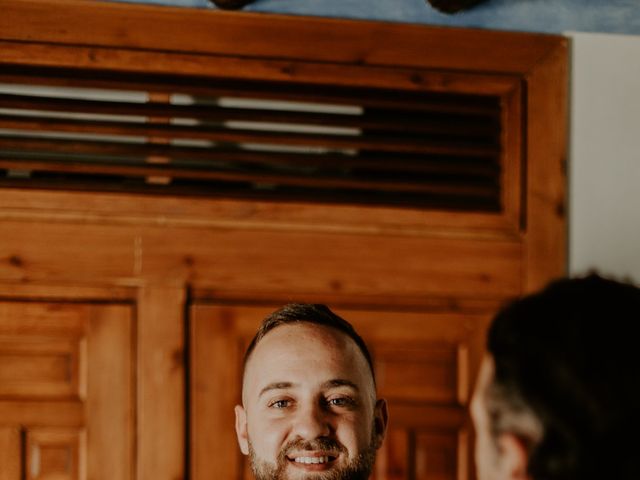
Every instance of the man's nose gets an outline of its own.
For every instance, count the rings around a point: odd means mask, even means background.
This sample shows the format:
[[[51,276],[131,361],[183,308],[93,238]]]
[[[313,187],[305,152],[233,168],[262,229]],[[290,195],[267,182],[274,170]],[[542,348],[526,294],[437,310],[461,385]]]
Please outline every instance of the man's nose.
[[[326,437],[331,433],[330,414],[323,406],[314,402],[303,407],[299,408],[295,420],[294,433],[301,438],[307,440],[312,440],[321,437]]]

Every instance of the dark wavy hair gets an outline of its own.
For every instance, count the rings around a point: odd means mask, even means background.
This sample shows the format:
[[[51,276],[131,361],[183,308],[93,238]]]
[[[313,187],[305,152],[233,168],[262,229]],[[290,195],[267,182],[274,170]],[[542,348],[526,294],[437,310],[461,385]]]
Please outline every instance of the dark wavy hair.
[[[509,410],[526,411],[535,417],[542,427],[541,436],[530,446],[528,471],[533,480],[640,479],[640,464],[638,457],[640,419],[640,379],[637,348],[638,340],[632,332],[640,319],[640,288],[591,275],[585,278],[558,280],[542,291],[511,303],[498,313],[488,333],[488,349],[495,362],[495,375],[487,396],[488,409],[497,410],[497,415],[490,415],[495,435],[501,432],[498,417],[509,415]]]
[[[269,332],[277,327],[285,324],[306,323],[310,323],[333,328],[345,334],[354,341],[366,360],[369,367],[375,384],[375,376],[372,358],[368,349],[365,343],[351,324],[330,310],[326,305],[318,304],[291,303],[286,305],[267,316],[263,321],[256,334],[249,345],[244,357],[244,364],[245,366],[251,354],[261,339]]]

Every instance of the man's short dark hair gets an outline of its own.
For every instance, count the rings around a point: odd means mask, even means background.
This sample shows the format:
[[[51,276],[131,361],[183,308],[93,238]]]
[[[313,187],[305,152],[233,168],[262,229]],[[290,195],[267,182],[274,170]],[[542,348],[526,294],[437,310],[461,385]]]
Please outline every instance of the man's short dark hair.
[[[528,410],[542,425],[541,437],[530,445],[528,471],[533,480],[640,479],[638,432],[640,428],[640,378],[638,360],[638,338],[632,334],[640,317],[640,288],[592,275],[585,278],[561,280],[553,283],[541,292],[513,302],[498,313],[488,333],[488,349],[494,360],[495,374],[487,395],[487,403],[494,435],[501,433],[501,419],[515,410]]]
[[[261,339],[269,332],[279,326],[287,324],[306,323],[310,323],[333,328],[345,334],[355,342],[366,360],[371,372],[375,385],[375,377],[372,359],[368,349],[365,343],[355,330],[351,324],[333,312],[326,306],[322,304],[314,304],[292,303],[286,305],[272,313],[264,319],[256,334],[249,345],[244,357],[244,364],[245,366],[251,354]]]

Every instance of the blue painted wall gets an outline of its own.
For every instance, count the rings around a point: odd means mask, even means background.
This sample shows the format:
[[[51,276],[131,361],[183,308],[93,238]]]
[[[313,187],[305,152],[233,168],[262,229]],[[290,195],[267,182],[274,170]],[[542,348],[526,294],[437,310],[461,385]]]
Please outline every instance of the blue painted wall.
[[[424,0],[258,0],[244,9],[248,11],[279,13],[287,14],[377,20],[434,25],[453,26],[535,32],[558,33],[569,31],[615,33],[640,35],[640,0],[490,0],[468,11],[452,15],[443,14],[435,10]],[[208,0],[113,0],[200,8],[214,8]]]

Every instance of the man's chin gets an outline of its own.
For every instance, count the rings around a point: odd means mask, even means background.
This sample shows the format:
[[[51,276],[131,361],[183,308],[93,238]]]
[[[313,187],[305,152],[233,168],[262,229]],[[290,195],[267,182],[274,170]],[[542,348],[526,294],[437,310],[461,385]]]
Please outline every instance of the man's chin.
[[[360,469],[351,465],[343,465],[339,463],[334,463],[330,465],[305,465],[299,464],[289,461],[287,463],[276,466],[262,462],[254,458],[252,462],[252,469],[254,474],[255,480],[366,480],[369,478],[371,469],[367,465]]]
[[[335,468],[314,469],[301,469],[294,465],[286,467],[285,475],[281,480],[332,480],[343,479],[340,475],[340,471]]]
[[[257,456],[250,441],[249,444],[249,454],[253,473],[256,480],[367,480],[372,472],[377,450],[372,439],[369,446],[354,458],[349,457],[346,449],[325,447],[321,449],[325,451],[326,458],[323,462],[311,463],[295,462],[295,458],[290,458],[294,454],[291,448],[283,448],[274,464],[261,459]],[[313,458],[312,454],[307,458]]]
[[[254,474],[255,480],[339,480],[348,479],[352,478],[343,476],[344,470],[335,465],[302,465],[289,461],[285,464],[276,466],[253,460],[252,469]]]

